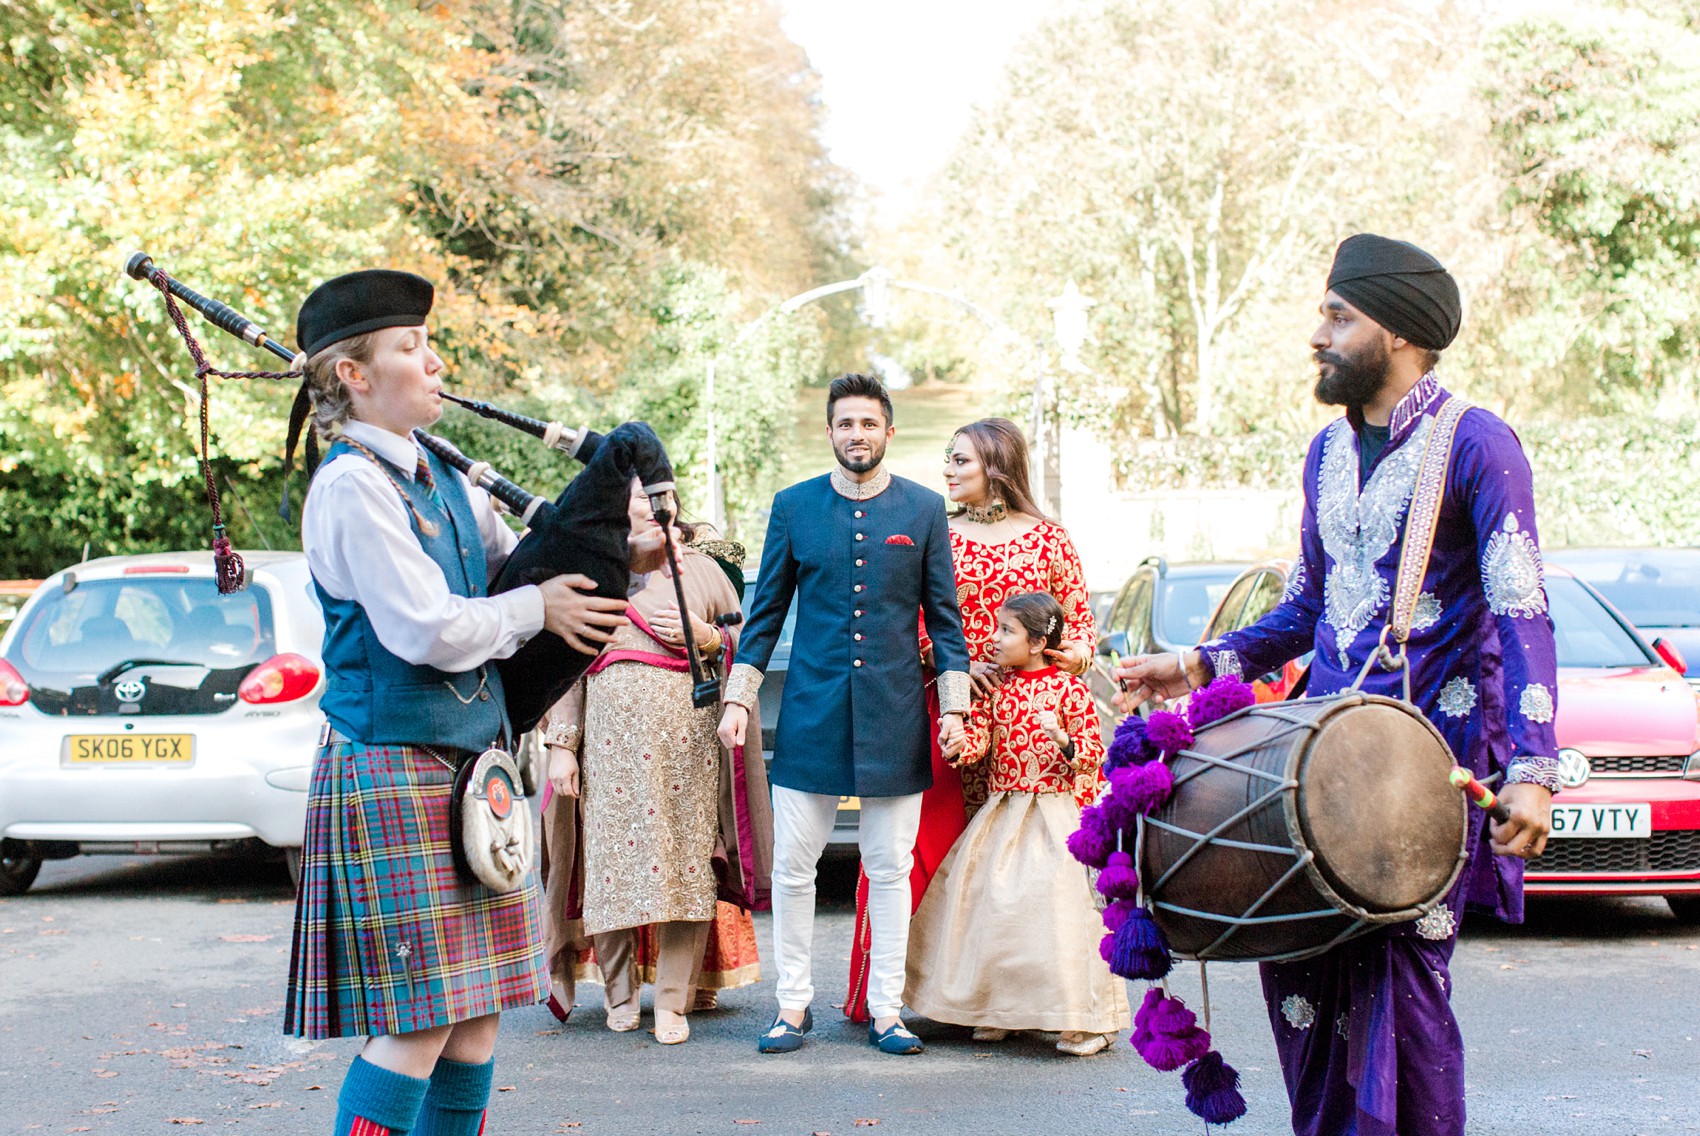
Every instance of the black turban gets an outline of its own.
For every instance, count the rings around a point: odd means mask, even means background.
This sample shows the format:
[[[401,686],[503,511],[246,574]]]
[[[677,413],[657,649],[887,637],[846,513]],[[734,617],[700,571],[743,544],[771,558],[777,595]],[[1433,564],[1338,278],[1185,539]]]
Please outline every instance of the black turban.
[[[1433,256],[1410,243],[1367,233],[1350,236],[1339,245],[1326,287],[1393,334],[1427,350],[1440,351],[1449,346],[1458,333],[1461,320],[1461,299],[1455,280]]]
[[[391,327],[415,326],[424,323],[433,305],[434,291],[431,282],[411,273],[382,269],[370,269],[338,276],[320,285],[305,300],[298,315],[296,339],[298,350],[310,357],[337,342],[360,334]]]

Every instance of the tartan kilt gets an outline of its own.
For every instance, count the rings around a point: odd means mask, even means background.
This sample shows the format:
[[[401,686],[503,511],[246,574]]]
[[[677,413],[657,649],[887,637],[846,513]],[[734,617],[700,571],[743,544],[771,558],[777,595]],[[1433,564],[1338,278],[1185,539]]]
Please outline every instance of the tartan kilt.
[[[536,878],[504,896],[463,878],[454,865],[449,832],[454,771],[436,758],[414,746],[341,744],[320,749],[311,778],[283,1031],[312,1039],[411,1033],[538,1003],[549,993]]]

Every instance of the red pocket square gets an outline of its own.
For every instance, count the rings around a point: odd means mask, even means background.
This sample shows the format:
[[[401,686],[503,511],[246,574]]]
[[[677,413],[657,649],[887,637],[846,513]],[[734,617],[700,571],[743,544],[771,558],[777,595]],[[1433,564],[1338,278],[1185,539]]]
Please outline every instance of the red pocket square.
[[[898,534],[887,538],[884,543],[890,545],[913,546],[914,542],[908,535]]]

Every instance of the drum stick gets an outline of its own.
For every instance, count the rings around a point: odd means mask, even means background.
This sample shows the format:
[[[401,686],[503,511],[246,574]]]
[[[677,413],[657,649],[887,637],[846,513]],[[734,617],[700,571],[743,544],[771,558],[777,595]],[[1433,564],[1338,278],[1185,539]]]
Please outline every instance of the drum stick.
[[[1449,776],[1450,783],[1456,788],[1462,790],[1470,801],[1487,812],[1496,822],[1505,823],[1510,819],[1510,811],[1497,797],[1494,792],[1463,767],[1454,767]]]

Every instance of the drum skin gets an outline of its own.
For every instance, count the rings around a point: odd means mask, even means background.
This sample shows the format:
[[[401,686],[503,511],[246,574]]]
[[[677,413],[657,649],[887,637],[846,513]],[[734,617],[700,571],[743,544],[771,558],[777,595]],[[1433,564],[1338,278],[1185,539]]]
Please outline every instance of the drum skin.
[[[1172,759],[1176,790],[1143,826],[1140,868],[1158,922],[1175,953],[1188,958],[1270,960],[1308,957],[1377,925],[1417,918],[1440,901],[1454,884],[1467,855],[1467,803],[1448,779],[1454,760],[1440,733],[1407,702],[1351,692],[1320,698],[1254,706],[1198,730],[1195,744]]]

